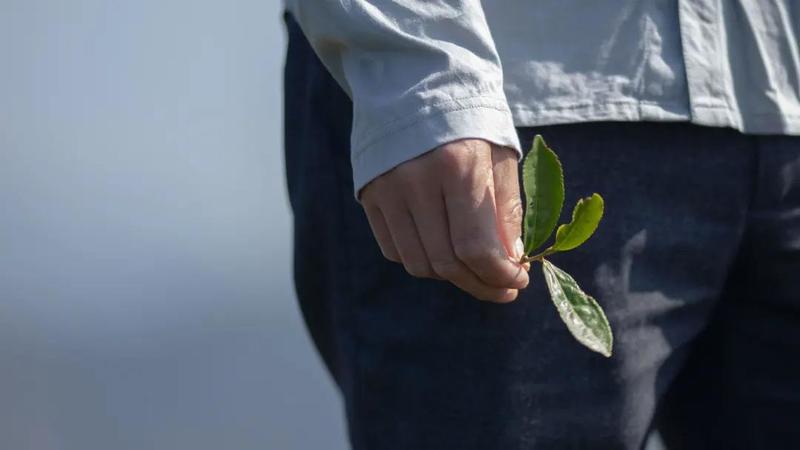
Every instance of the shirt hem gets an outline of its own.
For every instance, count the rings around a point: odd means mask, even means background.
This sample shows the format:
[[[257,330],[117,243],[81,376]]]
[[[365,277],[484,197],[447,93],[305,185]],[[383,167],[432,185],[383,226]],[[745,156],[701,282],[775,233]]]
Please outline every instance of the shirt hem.
[[[800,114],[753,113],[742,118],[740,113],[722,104],[692,105],[690,112],[688,103],[680,102],[664,103],[640,101],[616,101],[611,102],[561,105],[552,107],[532,108],[526,105],[510,104],[515,126],[520,127],[527,127],[595,121],[685,121],[704,126],[729,127],[746,134],[777,134],[800,135]]]

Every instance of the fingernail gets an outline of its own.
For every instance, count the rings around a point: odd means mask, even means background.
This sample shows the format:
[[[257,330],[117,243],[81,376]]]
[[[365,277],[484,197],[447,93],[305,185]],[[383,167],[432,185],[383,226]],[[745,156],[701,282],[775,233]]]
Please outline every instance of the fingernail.
[[[518,236],[518,238],[515,243],[515,251],[517,260],[521,259],[524,253],[524,245],[522,240]]]

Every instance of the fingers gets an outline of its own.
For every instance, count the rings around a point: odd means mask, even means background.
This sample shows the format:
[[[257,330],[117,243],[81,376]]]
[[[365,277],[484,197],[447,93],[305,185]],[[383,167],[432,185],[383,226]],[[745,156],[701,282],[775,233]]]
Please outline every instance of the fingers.
[[[492,159],[496,212],[496,220],[500,238],[509,256],[518,262],[524,252],[523,243],[521,237],[523,213],[518,176],[518,168],[517,155],[512,149],[492,145]]]
[[[431,192],[421,192],[409,206],[431,268],[438,277],[449,281],[459,288],[469,293],[480,300],[504,302],[514,300],[517,295],[517,290],[492,286],[486,284],[457,257],[450,242],[449,226],[445,209],[445,202],[440,191]]]
[[[520,266],[514,251],[515,240],[519,236],[522,208],[519,202],[519,189],[515,154],[503,155],[509,151],[498,147],[495,159],[491,144],[482,140],[466,139],[448,144],[399,165],[371,181],[363,188],[361,199],[373,233],[385,258],[403,264],[407,272],[416,277],[445,279],[479,299],[501,302],[515,300],[519,290],[528,284],[528,266]]]
[[[427,278],[433,278],[436,276],[429,262],[413,219],[410,212],[404,205],[395,204],[388,206],[381,211],[385,216],[394,245],[398,252],[403,265],[409,274],[416,277]]]
[[[364,208],[370,227],[375,238],[384,257],[389,260],[398,263],[402,262],[400,255],[394,244],[393,239],[385,220],[379,208],[372,206],[365,206]]]
[[[459,175],[444,180],[444,191],[448,221],[450,225],[450,236],[455,255],[485,283],[493,286],[520,289],[528,285],[528,272],[508,255],[508,251],[501,239],[497,221],[491,148],[485,141],[470,141],[485,144],[455,150],[462,153],[452,162],[458,165],[453,171]],[[469,151],[471,158],[464,158],[464,151]],[[447,157],[446,151],[442,156]]]

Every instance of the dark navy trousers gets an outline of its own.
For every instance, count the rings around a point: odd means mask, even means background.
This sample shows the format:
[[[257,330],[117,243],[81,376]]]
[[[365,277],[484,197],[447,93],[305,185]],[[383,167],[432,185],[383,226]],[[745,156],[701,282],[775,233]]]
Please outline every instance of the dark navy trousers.
[[[510,305],[480,302],[444,281],[413,278],[400,265],[383,259],[361,206],[354,200],[349,148],[352,113],[350,100],[324,69],[291,17],[287,15],[288,48],[285,70],[285,162],[289,196],[294,218],[294,281],[303,316],[315,344],[343,396],[352,447],[357,450],[407,450],[640,449],[650,431],[658,429],[669,449],[755,449],[800,448],[800,136],[745,135],[731,129],[704,127],[684,122],[599,122],[518,128],[519,136],[526,147],[539,132],[559,155],[564,167],[567,192],[562,224],[578,198],[599,191],[606,200],[606,214],[595,236],[577,250],[551,257],[554,264],[568,271],[605,308],[615,335],[614,354],[609,360],[584,348],[570,336],[551,302],[538,264],[532,265],[531,284]]]

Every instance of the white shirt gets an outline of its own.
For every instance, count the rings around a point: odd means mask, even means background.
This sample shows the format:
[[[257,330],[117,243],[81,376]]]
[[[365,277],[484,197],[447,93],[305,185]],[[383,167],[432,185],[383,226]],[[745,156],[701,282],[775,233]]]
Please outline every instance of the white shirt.
[[[452,140],[469,137],[485,139],[514,149],[523,157],[515,127],[604,120],[620,121],[686,121],[709,126],[731,127],[745,133],[800,134],[800,0],[377,0],[286,0],[287,6],[331,74],[352,98],[354,107],[351,154],[356,199],[364,184],[395,166]]]

